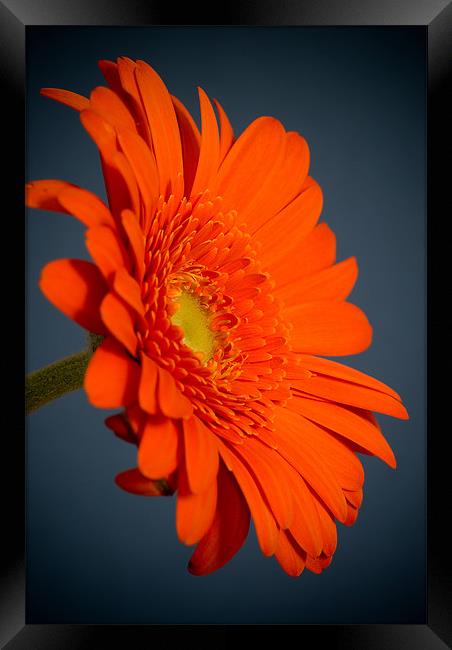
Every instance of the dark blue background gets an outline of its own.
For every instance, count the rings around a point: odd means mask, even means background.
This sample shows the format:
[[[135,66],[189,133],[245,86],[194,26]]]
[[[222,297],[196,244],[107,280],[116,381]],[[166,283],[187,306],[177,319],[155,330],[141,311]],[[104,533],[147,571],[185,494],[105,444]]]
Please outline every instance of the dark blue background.
[[[363,457],[366,475],[364,504],[354,527],[339,526],[338,549],[331,566],[320,576],[305,572],[296,580],[285,575],[274,559],[263,558],[253,532],[239,554],[219,572],[203,578],[190,576],[185,568],[192,550],[178,543],[174,523],[174,498],[146,499],[124,493],[113,484],[114,474],[135,464],[135,449],[116,439],[102,423],[106,413],[91,407],[82,391],[67,396],[30,416],[28,426],[27,621],[36,623],[425,623],[425,357],[426,315],[425,276],[425,29],[417,28],[70,28],[27,28],[28,179],[59,178],[74,182],[105,196],[97,152],[73,111],[38,95],[40,87],[62,87],[87,95],[94,86],[104,84],[96,60],[124,55],[147,60],[160,73],[169,88],[198,117],[196,85],[221,101],[238,134],[258,115],[272,115],[305,136],[311,148],[311,173],[323,188],[325,203],[322,217],[338,235],[338,259],[356,254],[361,272],[351,299],[364,309],[374,327],[373,346],[360,356],[342,360],[384,381],[401,393],[412,418],[406,423],[383,416],[378,417],[399,461],[395,472],[374,458]],[[47,302],[36,287],[41,267],[49,260],[65,257],[89,258],[83,244],[83,227],[69,216],[27,211],[27,251],[28,367],[32,370],[84,347],[84,332]]]

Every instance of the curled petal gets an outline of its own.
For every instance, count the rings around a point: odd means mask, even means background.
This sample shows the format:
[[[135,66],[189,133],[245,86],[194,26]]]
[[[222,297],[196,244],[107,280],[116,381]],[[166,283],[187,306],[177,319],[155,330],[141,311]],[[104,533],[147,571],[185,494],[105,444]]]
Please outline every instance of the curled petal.
[[[135,356],[137,347],[137,339],[134,324],[134,316],[132,310],[117,296],[113,293],[109,291],[106,295],[101,304],[100,311],[103,321],[108,330],[115,336],[118,341],[122,343],[132,356]]]
[[[193,575],[206,575],[220,568],[225,564],[236,554],[243,544],[248,534],[250,522],[250,512],[245,499],[232,473],[221,462],[218,477],[218,487],[217,506],[214,519],[211,526],[204,537],[202,538],[190,560],[188,568]]]
[[[106,294],[107,288],[105,283],[96,266],[83,260],[76,260],[65,259],[52,261],[44,267],[40,280],[40,287],[46,297],[65,314],[89,331],[99,334],[104,335],[108,332],[100,317],[100,306]],[[67,287],[72,287],[69,292]]]
[[[293,577],[297,577],[301,574],[305,567],[307,554],[299,546],[290,533],[284,530],[279,530],[278,539],[278,545],[275,554],[275,556],[281,566],[287,574]]]
[[[244,495],[250,509],[253,519],[259,544],[264,555],[269,556],[274,555],[278,541],[278,529],[274,518],[255,481],[246,467],[239,459],[226,445],[221,443],[219,449],[224,462],[228,469],[232,471]]]
[[[95,406],[102,408],[116,408],[136,401],[139,377],[139,365],[129,356],[121,345],[112,337],[107,337],[96,350],[90,361],[85,375],[84,386],[90,402]]]
[[[313,558],[308,555],[306,562],[306,568],[310,571],[317,574],[321,573],[331,564],[332,560],[332,556],[326,556],[323,554],[318,558]]]
[[[172,493],[171,491],[163,481],[153,481],[142,475],[138,469],[134,468],[120,473],[116,476],[115,480],[116,484],[124,490],[133,494],[143,496],[166,496]]]
[[[125,413],[121,413],[111,416],[107,417],[105,421],[106,426],[112,430],[118,437],[127,442],[131,443],[136,444],[136,437],[134,432],[127,418]]]
[[[85,97],[71,91],[54,88],[41,88],[40,94],[70,107],[77,111],[81,111],[89,107],[89,100]]]
[[[86,234],[86,245],[90,253],[92,258],[108,282],[111,282],[114,274],[119,270],[128,267],[129,263],[127,254],[121,241],[114,230],[108,227],[101,226],[90,228]]]
[[[26,189],[26,202],[28,206],[45,210],[67,213],[73,215],[88,227],[103,225],[113,225],[113,218],[108,208],[97,196],[86,190],[64,181],[50,180],[27,182]]]

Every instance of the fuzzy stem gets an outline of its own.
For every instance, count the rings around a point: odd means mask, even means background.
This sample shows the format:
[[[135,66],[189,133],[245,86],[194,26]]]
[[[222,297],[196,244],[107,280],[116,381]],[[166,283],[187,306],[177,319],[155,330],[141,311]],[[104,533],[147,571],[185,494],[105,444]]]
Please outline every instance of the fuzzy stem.
[[[26,378],[26,393],[25,402],[27,415],[44,405],[56,399],[69,392],[80,389],[83,385],[84,375],[91,355],[91,351],[83,351],[64,358],[56,362],[31,373]]]
[[[62,359],[31,373],[26,377],[25,410],[27,415],[44,405],[70,392],[80,389],[83,385],[84,377],[89,360],[104,337],[89,332],[87,349]]]
[[[85,374],[89,360],[104,338],[99,335],[89,333],[87,350],[71,355],[29,374],[26,378],[26,392],[25,403],[27,415],[38,409],[42,406],[68,393],[82,388]],[[162,478],[154,481],[156,495],[167,496],[174,494],[174,489],[168,484],[167,480]]]

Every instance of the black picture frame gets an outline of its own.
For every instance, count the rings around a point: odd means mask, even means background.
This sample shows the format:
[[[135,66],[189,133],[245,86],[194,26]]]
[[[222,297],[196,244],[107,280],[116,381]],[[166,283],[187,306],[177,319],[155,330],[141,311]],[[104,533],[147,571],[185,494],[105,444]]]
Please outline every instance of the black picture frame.
[[[445,0],[322,0],[273,2],[266,0],[226,4],[220,3],[221,14],[211,15],[205,6],[199,14],[193,5],[179,13],[175,24],[174,10],[162,2],[113,0],[81,1],[74,3],[69,0],[0,0],[0,76],[3,87],[2,113],[8,160],[4,180],[11,215],[24,214],[23,198],[25,139],[24,129],[25,53],[25,32],[29,25],[165,25],[171,24],[302,25],[328,26],[337,25],[417,25],[426,28],[428,41],[428,105],[427,168],[428,196],[427,212],[428,280],[428,399],[427,446],[428,479],[427,490],[428,570],[427,617],[424,625],[297,625],[297,643],[307,642],[350,650],[412,648],[432,649],[450,647],[452,643],[452,618],[449,606],[451,565],[443,523],[447,513],[448,459],[442,447],[448,424],[443,422],[446,391],[435,378],[434,363],[447,349],[444,345],[448,325],[441,310],[433,310],[434,299],[447,268],[447,238],[441,235],[441,216],[446,215],[448,185],[446,157],[441,154],[447,150],[447,118],[450,112],[450,62],[448,37],[452,32],[452,3]],[[7,649],[47,650],[67,648],[101,648],[115,644],[134,648],[140,643],[155,643],[164,638],[171,642],[173,635],[216,632],[219,626],[150,626],[26,625],[25,619],[25,496],[23,402],[20,396],[16,410],[10,401],[3,408],[6,447],[2,480],[6,480],[2,492],[2,569],[0,585],[0,644]],[[22,394],[22,368],[18,361],[21,342],[14,346],[8,341],[23,331],[24,323],[20,289],[5,281],[3,288],[4,299],[18,320],[16,327],[12,322],[5,343],[7,358],[3,360],[8,373],[8,387],[16,397]],[[19,232],[7,236],[23,241],[22,221],[9,218],[7,228],[19,228]],[[227,634],[237,626],[223,627]],[[278,634],[284,633],[284,626],[278,626]]]

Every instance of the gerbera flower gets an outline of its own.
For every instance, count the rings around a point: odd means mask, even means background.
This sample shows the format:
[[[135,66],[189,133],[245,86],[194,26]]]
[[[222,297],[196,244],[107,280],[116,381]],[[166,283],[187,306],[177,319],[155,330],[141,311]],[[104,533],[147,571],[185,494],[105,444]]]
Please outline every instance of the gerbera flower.
[[[229,561],[247,539],[251,515],[262,553],[275,556],[288,575],[299,575],[305,567],[316,573],[329,566],[337,544],[336,521],[351,526],[362,502],[364,473],[357,453],[373,454],[395,468],[396,462],[372,412],[408,418],[398,394],[380,381],[324,357],[356,354],[368,348],[373,333],[364,312],[346,300],[358,277],[355,257],[335,263],[335,236],[326,223],[318,223],[322,208],[322,191],[309,174],[309,149],[305,140],[272,117],[256,118],[237,139],[222,105],[215,101],[218,117],[206,93],[200,88],[201,133],[184,105],[170,93],[157,73],[148,64],[123,57],[99,64],[109,86],[94,88],[89,99],[65,90],[43,89],[41,93],[79,111],[81,122],[99,148],[109,205],[88,191],[59,179],[35,181],[27,185],[27,205],[71,214],[87,225],[86,244],[93,261],[55,260],[44,268],[39,286],[50,301],[84,328],[104,338],[90,360],[84,384],[89,401],[99,408],[124,408],[120,414],[107,418],[106,424],[120,437],[138,446],[137,466],[117,475],[116,484],[134,494],[151,495],[177,491],[176,526],[180,541],[197,545],[188,567],[197,576],[214,571]]]

